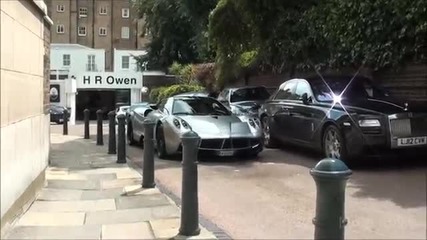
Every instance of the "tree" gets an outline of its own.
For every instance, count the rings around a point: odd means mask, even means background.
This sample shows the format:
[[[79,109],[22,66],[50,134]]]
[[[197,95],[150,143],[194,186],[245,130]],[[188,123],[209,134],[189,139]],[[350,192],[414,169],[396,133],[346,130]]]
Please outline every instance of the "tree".
[[[151,41],[148,45],[148,54],[137,59],[139,63],[147,62],[147,69],[158,69],[165,70],[175,61],[182,64],[204,61],[212,57],[212,53],[208,52],[207,42],[203,29],[203,24],[198,22],[203,18],[204,13],[206,20],[208,16],[206,12],[210,5],[215,5],[213,0],[208,0],[205,4],[200,7],[193,8],[195,3],[204,1],[176,0],[135,0],[134,4],[138,10],[140,17],[144,17],[146,24],[146,28],[150,33]],[[208,24],[205,23],[205,30]]]

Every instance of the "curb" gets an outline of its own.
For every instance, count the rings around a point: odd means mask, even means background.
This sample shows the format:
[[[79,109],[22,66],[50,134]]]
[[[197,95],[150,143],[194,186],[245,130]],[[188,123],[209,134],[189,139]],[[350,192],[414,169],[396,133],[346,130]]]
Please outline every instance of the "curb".
[[[209,231],[219,240],[225,240],[232,239],[224,230],[219,227],[214,223],[200,214],[199,215],[199,220],[201,225]],[[176,194],[171,191],[165,186],[157,179],[155,179],[156,186],[159,190],[161,192],[166,195],[179,207],[181,207],[181,200]],[[141,171],[139,171],[143,168],[137,164],[137,163],[133,161],[127,155],[127,162],[130,167],[136,170],[142,175]]]

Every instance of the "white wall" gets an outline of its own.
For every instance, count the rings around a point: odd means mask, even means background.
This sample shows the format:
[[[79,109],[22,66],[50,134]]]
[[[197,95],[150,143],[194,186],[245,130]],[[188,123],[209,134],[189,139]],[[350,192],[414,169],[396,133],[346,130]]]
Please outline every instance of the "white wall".
[[[1,101],[1,152],[1,215],[3,224],[3,217],[15,202],[44,170],[48,163],[49,147],[50,119],[49,114],[44,112],[44,88],[45,82],[43,70],[43,59],[45,51],[44,44],[44,16],[32,1],[1,1],[1,85],[0,89]],[[43,1],[38,1],[39,5],[44,6]]]
[[[133,56],[138,56],[143,55],[147,53],[145,50],[122,50],[114,49],[114,71],[118,72],[125,71],[133,72],[137,72],[137,62],[134,58]],[[130,61],[129,68],[130,69],[123,69],[122,66],[122,56],[129,56]]]
[[[97,71],[101,72],[105,71],[105,49],[94,49],[85,47],[80,45],[72,44],[51,44],[50,65],[50,70],[69,70],[71,76],[79,73],[80,72],[85,72],[87,71],[86,67],[88,63],[88,55],[95,55],[95,62]],[[63,66],[63,54],[70,54],[70,66]]]

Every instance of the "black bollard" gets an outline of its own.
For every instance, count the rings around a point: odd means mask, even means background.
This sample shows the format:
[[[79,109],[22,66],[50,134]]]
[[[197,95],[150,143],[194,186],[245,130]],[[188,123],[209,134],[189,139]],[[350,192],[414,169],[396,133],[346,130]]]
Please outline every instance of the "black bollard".
[[[66,108],[63,113],[63,135],[68,135],[68,111]]]
[[[125,123],[125,116],[121,114],[122,115],[118,115],[118,140],[117,159],[117,163],[126,163],[126,146]]]
[[[83,111],[84,115],[84,139],[88,139],[90,138],[89,123],[90,111],[89,109],[86,109]]]
[[[116,117],[115,111],[111,111],[108,113],[109,123],[109,139],[108,150],[108,154],[116,154],[116,128],[115,115]]]
[[[347,223],[347,219],[345,217],[345,193],[346,183],[352,173],[352,172],[341,160],[327,158],[320,161],[310,172],[316,183],[317,190],[316,203],[316,215],[312,222],[315,226],[314,240],[326,239],[343,240],[345,233],[344,229]]]
[[[97,141],[96,145],[104,145],[103,142],[103,128],[102,124],[103,124],[102,114],[103,114],[102,110],[98,110],[96,111],[97,119]]]
[[[144,133],[143,166],[143,178],[142,187],[145,188],[154,188],[156,184],[155,185],[154,172],[154,141],[153,136],[155,123],[152,121],[148,119],[146,119],[143,123],[144,129]]]
[[[198,203],[198,172],[197,167],[198,153],[198,149],[200,138],[195,132],[191,131],[182,135],[181,139],[183,146],[182,177],[182,192],[181,197],[182,201],[181,216],[181,223],[179,231],[179,234],[185,236],[196,236],[200,234],[199,222]]]

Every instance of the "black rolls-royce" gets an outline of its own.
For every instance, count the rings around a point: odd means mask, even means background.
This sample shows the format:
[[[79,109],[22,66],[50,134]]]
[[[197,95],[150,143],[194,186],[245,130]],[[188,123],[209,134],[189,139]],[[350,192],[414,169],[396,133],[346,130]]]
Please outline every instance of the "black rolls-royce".
[[[404,149],[422,149],[423,153],[427,151],[427,103],[417,104],[396,100],[382,89],[374,85],[368,78],[362,77],[340,76],[328,76],[318,77],[288,80],[282,84],[260,110],[260,115],[263,125],[264,141],[265,147],[273,147],[279,143],[291,143],[316,149],[322,151],[326,157],[336,158],[346,161],[354,160],[355,158],[369,153],[380,154],[385,151]]]

